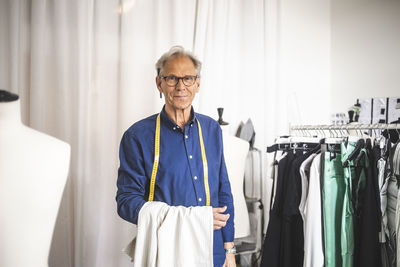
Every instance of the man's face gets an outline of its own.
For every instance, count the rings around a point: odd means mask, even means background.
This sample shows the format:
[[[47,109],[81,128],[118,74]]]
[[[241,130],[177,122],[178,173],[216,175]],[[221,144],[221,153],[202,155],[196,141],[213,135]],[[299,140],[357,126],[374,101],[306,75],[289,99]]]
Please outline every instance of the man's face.
[[[165,98],[165,103],[167,108],[175,110],[186,110],[191,108],[191,105],[195,95],[199,91],[200,83],[200,78],[198,78],[193,85],[189,86],[185,85],[181,79],[179,79],[178,84],[174,86],[169,86],[165,80],[165,79],[157,77],[156,82],[158,90],[164,94]],[[193,63],[190,58],[186,57],[173,57],[166,62],[164,66],[163,72],[161,75],[162,77],[173,75],[177,77],[191,76],[195,76],[197,75],[195,67]]]

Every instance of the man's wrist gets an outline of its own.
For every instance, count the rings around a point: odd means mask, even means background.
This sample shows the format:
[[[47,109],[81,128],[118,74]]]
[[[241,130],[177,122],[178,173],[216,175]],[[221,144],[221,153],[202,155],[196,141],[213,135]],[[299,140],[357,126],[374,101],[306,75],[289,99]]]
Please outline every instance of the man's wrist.
[[[236,254],[236,248],[234,244],[234,242],[227,242],[225,243],[224,244],[224,248],[226,253],[232,254]]]
[[[224,245],[224,249],[228,249],[234,247],[234,242],[225,242]]]

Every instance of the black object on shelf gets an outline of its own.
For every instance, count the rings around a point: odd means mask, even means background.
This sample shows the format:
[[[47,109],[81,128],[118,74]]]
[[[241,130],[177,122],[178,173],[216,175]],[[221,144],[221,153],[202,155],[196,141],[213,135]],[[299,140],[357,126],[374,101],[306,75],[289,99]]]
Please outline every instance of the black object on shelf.
[[[217,108],[219,118],[218,121],[219,125],[228,125],[229,123],[224,121],[222,117],[224,109],[225,108],[219,107],[221,108]]]
[[[359,99],[357,99],[355,106],[354,104],[355,108],[355,114],[354,121],[357,122],[358,122],[359,118],[360,108],[361,110],[361,104],[359,103]]]
[[[348,111],[349,119],[349,123],[351,123],[355,120],[353,120],[354,114],[355,113],[354,110],[350,110]]]

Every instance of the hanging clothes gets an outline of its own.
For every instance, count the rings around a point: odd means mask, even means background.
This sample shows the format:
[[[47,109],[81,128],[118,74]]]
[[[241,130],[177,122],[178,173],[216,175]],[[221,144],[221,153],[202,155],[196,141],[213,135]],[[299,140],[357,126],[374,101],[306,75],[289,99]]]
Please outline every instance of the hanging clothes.
[[[286,156],[279,161],[278,165],[277,178],[274,184],[272,200],[272,209],[270,213],[268,228],[264,243],[263,250],[262,259],[261,266],[289,266],[287,267],[303,266],[304,256],[304,232],[303,219],[299,208],[302,195],[302,186],[300,170],[301,164],[310,157],[310,154],[295,153],[294,151],[289,151]]]
[[[313,153],[302,163],[300,167],[301,185],[301,198],[299,206],[299,210],[303,220],[304,222],[306,218],[306,209],[307,197],[309,193],[309,187],[310,173],[311,165],[313,161],[317,154]],[[303,230],[305,231],[305,229],[303,226]]]
[[[282,233],[281,231],[282,243],[280,254],[282,259],[280,266],[285,267],[294,267],[303,265],[304,255],[304,243],[303,220],[299,208],[301,199],[302,189],[300,170],[300,165],[310,156],[307,154],[296,154],[296,156],[289,168],[289,172],[286,178],[286,184],[284,193],[283,216]]]
[[[376,162],[376,167],[378,171],[378,186],[380,209],[381,216],[380,223],[379,240],[380,244],[381,262],[383,267],[389,267],[390,265],[387,249],[387,243],[389,239],[389,233],[387,219],[387,211],[386,213],[387,205],[388,183],[389,179],[386,175],[385,168],[386,170],[386,163],[385,156],[384,145],[386,142],[385,138],[382,137],[379,141],[379,146],[375,146],[373,149],[373,153],[378,160]]]
[[[286,192],[285,187],[287,185],[285,182],[285,178],[288,174],[288,168],[295,157],[293,153],[288,153],[285,157],[280,160],[278,164],[278,169],[276,182],[274,182],[274,187],[276,184],[276,188],[274,189],[275,193],[273,197],[273,203],[272,208],[270,212],[270,217],[266,235],[263,246],[261,266],[266,267],[281,267],[280,263],[282,262],[282,255],[280,254],[282,245],[281,238],[281,233],[283,217],[284,192]]]
[[[327,144],[319,144],[315,147],[309,148],[288,138],[288,143],[278,143],[268,148],[267,151],[283,151],[278,161],[275,157],[269,177],[273,180],[270,215],[262,253],[261,266],[350,267],[394,267],[400,260],[400,248],[397,244],[400,240],[400,190],[400,145],[395,145],[391,148],[384,139],[377,139],[377,144],[373,145],[371,139],[363,137],[348,137],[341,139],[329,139]],[[318,146],[321,153],[316,154]]]
[[[362,149],[355,163],[356,167],[356,173],[358,184],[363,184],[363,173],[365,177],[365,185],[361,185],[358,194],[358,201],[359,205],[356,208],[355,230],[356,235],[355,237],[356,241],[354,265],[356,267],[381,267],[383,263],[382,262],[380,250],[379,234],[381,226],[380,195],[378,181],[378,173],[377,164],[379,157],[379,151],[368,146],[367,149]]]
[[[323,216],[324,236],[325,260],[325,267],[342,267],[341,237],[342,221],[342,217],[344,198],[346,189],[346,185],[344,179],[344,174],[340,155],[336,155],[333,159],[331,153],[332,152],[324,152],[323,157],[324,170],[323,174],[322,193]]]
[[[321,171],[321,154],[317,154],[314,158],[310,167],[308,192],[304,211],[305,215],[304,224],[304,260],[303,267],[324,267],[323,235],[322,220],[321,193],[321,185],[320,181]]]
[[[276,152],[273,158],[270,159],[270,163],[267,166],[267,173],[266,177],[265,182],[262,183],[262,202],[264,206],[263,213],[264,220],[263,231],[263,235],[266,235],[267,230],[269,222],[270,212],[273,206],[274,200],[276,193],[276,184],[278,172],[278,162],[287,154]]]
[[[398,193],[396,209],[396,226],[395,230],[396,238],[396,258],[397,266],[399,266],[400,264],[400,200],[400,191],[399,189]],[[397,144],[394,155],[393,156],[393,163],[392,176],[397,182],[397,187],[399,187],[400,185],[400,145],[398,144]]]
[[[387,201],[387,207],[386,211],[387,217],[387,223],[389,235],[386,247],[387,252],[389,261],[389,267],[396,267],[396,241],[396,223],[396,219],[398,216],[399,209],[398,208],[398,199],[399,189],[397,185],[397,181],[396,177],[394,173],[394,161],[395,155],[397,155],[400,148],[398,144],[390,149],[389,156],[387,164],[386,174],[388,178]]]

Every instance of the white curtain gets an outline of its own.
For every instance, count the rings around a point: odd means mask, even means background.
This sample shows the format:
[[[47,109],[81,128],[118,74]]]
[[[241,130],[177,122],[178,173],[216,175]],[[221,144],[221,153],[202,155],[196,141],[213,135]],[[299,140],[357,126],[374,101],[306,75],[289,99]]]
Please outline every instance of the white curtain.
[[[199,111],[217,118],[217,107],[224,107],[224,120],[231,124],[232,133],[240,121],[245,121],[250,117],[256,127],[256,144],[259,146],[264,144],[264,118],[266,107],[265,102],[266,98],[265,81],[265,48],[264,2],[259,0],[237,1],[224,0],[216,1],[199,1],[197,13],[194,52],[199,55],[205,65],[200,93],[198,99]]]
[[[196,111],[217,118],[217,107],[225,107],[224,119],[231,123],[232,133],[241,120],[252,119],[257,133],[256,144],[261,150],[280,129],[286,129],[274,110],[278,96],[275,85],[276,77],[274,73],[274,45],[265,45],[277,27],[265,15],[271,12],[271,1],[251,0],[64,0],[56,1],[0,0],[0,88],[20,94],[22,104],[23,122],[31,127],[61,139],[71,144],[72,150],[70,173],[63,197],[54,233],[48,265],[57,267],[130,266],[129,258],[120,251],[136,232],[134,226],[118,217],[115,200],[119,142],[124,130],[137,120],[160,111],[163,104],[156,89],[154,64],[159,56],[173,45],[181,45],[197,54],[203,62],[203,68],[200,92],[194,104]]]

